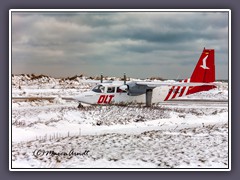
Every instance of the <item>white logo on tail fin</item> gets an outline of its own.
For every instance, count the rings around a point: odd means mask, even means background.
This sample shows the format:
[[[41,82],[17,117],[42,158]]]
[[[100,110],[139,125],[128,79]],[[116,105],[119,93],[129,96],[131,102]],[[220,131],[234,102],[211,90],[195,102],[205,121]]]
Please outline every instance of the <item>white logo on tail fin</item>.
[[[203,64],[199,67],[202,67],[204,69],[210,69],[210,68],[206,66],[206,61],[208,57],[208,54],[203,60]]]

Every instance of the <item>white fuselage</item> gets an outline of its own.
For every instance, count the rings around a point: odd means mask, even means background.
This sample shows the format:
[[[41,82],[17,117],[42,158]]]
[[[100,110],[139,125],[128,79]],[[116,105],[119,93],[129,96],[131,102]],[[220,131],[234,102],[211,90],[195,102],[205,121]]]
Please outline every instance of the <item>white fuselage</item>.
[[[110,83],[108,84],[102,83],[97,86],[90,91],[82,93],[74,98],[75,99],[79,102],[90,104],[97,104],[101,105],[108,104],[128,104],[133,103],[142,104],[146,102],[146,94],[139,95],[135,96],[129,96],[127,92],[120,89],[118,88],[123,85],[121,84],[114,84]],[[173,86],[161,86],[153,89],[152,98],[152,103],[156,103],[163,102],[168,94],[170,89]]]

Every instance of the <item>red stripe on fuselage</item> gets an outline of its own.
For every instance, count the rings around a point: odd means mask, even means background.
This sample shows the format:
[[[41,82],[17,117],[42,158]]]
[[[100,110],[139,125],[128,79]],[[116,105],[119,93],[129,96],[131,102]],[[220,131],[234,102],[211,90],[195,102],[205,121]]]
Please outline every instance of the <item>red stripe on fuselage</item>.
[[[174,94],[171,99],[173,99],[178,95],[176,94],[181,93],[180,91],[179,93],[180,87],[182,89],[181,86],[178,86],[177,89],[176,88]],[[183,83],[185,80],[180,81]],[[182,91],[183,90],[181,90],[181,91]]]
[[[165,99],[163,100],[166,101],[167,101],[173,91],[173,90],[175,87],[176,86],[172,86],[169,90],[169,92]]]
[[[174,99],[178,93],[178,92],[180,88],[180,86],[178,86],[177,89],[173,90],[176,92],[174,93],[173,91],[174,94],[171,99]]]
[[[181,91],[179,95],[180,98],[183,94],[186,88],[186,86],[184,86]],[[188,80],[189,79],[185,79],[184,82],[187,82]]]

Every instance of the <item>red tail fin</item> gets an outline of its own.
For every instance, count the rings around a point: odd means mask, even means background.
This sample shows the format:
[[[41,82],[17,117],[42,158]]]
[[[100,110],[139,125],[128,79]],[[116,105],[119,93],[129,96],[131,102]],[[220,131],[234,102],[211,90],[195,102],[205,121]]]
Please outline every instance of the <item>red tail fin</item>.
[[[190,82],[202,82],[207,83],[214,82],[215,80],[215,65],[214,58],[215,60],[214,53],[214,49],[205,49],[205,47],[194,70],[190,79]],[[198,92],[211,90],[210,89],[216,88],[216,86],[196,86],[194,87],[189,87],[188,91],[187,91],[186,95],[192,94]]]
[[[190,82],[214,82],[215,80],[215,72],[214,55],[214,49],[205,49],[205,47],[194,70],[191,77]]]

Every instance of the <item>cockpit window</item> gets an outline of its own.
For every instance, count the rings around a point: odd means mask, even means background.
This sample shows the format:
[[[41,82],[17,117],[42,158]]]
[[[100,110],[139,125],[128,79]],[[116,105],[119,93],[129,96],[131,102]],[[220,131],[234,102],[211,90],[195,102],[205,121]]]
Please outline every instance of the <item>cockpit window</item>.
[[[91,90],[98,93],[104,93],[104,89],[105,87],[101,85],[98,85]]]

